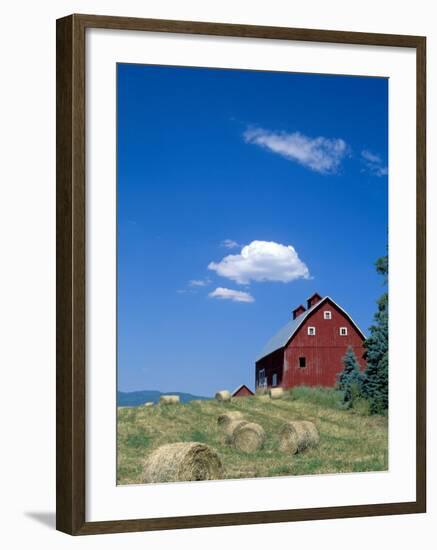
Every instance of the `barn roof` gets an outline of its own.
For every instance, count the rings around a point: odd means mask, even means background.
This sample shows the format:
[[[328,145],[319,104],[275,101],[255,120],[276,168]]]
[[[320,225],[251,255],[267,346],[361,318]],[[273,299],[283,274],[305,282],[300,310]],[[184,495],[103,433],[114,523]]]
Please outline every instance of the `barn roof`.
[[[233,396],[234,395],[240,390],[245,387],[253,396],[254,394],[254,393],[246,384],[242,384],[233,390],[233,391],[231,395]]]
[[[295,319],[291,320],[285,325],[267,342],[258,358],[256,359],[257,361],[278,350],[286,346],[289,341],[307,317],[311,315],[313,311],[317,309],[320,305],[328,300],[347,316],[350,321],[356,328],[363,338],[366,337],[358,326],[349,315],[328,296],[326,296]]]

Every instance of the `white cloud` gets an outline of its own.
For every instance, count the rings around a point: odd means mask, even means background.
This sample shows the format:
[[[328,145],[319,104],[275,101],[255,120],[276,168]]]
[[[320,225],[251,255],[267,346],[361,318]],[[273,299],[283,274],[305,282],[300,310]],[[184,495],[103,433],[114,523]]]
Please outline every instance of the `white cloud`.
[[[189,286],[194,287],[203,287],[209,285],[211,281],[210,279],[198,279],[196,280],[190,280],[189,282]]]
[[[314,171],[324,174],[331,174],[337,172],[342,161],[348,151],[348,146],[344,140],[337,138],[331,138],[321,137],[311,138],[298,132],[291,133],[281,132],[274,132],[258,128],[252,128],[245,131],[243,135],[244,139],[247,143],[255,144],[281,156],[288,160],[296,162]]]
[[[386,176],[388,173],[388,168],[383,162],[380,156],[371,152],[368,150],[361,150],[361,159],[364,164],[369,171],[373,174],[379,177]]]
[[[231,249],[240,247],[239,243],[238,243],[235,241],[230,239],[226,239],[221,242],[221,246]]]
[[[251,281],[270,281],[289,282],[301,278],[309,278],[309,271],[306,265],[300,259],[293,246],[272,242],[255,240],[243,247],[239,254],[225,256],[219,263],[212,262],[208,265],[208,269],[215,271],[218,275],[228,278],[240,284],[247,284]]]
[[[251,303],[255,301],[253,297],[249,293],[230,289],[221,287],[218,287],[207,295],[211,297],[239,302]]]

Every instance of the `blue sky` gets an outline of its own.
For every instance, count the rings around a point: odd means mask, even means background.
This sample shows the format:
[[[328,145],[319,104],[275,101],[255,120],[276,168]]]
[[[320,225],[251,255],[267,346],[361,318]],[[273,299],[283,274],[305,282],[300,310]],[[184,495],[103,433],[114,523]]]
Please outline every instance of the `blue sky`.
[[[150,389],[211,395],[217,390],[245,383],[254,388],[254,360],[271,335],[289,320],[292,310],[314,292],[330,296],[350,313],[365,333],[372,321],[376,300],[383,290],[382,280],[374,271],[374,261],[386,252],[388,217],[388,80],[377,78],[118,64],[117,68],[118,212],[118,388],[123,391]]]

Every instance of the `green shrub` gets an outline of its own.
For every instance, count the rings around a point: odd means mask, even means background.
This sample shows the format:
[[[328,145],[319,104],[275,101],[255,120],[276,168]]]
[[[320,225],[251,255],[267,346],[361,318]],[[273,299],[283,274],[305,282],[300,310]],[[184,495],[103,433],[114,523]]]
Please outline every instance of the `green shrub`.
[[[353,404],[353,411],[360,415],[365,416],[369,416],[371,413],[371,407],[370,402],[366,399],[362,397],[358,397],[354,399]]]
[[[354,401],[361,396],[362,391],[363,377],[360,371],[360,367],[354,352],[352,348],[349,346],[343,360],[344,367],[337,377],[337,388],[343,392],[343,399],[342,404],[345,409],[353,407]]]

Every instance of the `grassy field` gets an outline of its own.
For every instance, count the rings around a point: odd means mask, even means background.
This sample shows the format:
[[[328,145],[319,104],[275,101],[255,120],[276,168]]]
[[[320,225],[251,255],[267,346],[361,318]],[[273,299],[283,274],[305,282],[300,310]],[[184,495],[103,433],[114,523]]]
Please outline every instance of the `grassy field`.
[[[388,466],[388,441],[387,418],[382,416],[368,416],[353,410],[340,410],[338,406],[339,394],[335,390],[296,388],[280,400],[262,401],[255,397],[235,398],[229,403],[219,403],[214,400],[190,402],[186,404],[127,407],[118,408],[118,461],[117,478],[118,484],[142,483],[143,462],[148,454],[161,445],[174,442],[191,441],[203,442],[214,448],[219,454],[224,465],[226,478],[267,477],[274,476],[375,471],[386,470]],[[267,439],[264,449],[252,455],[243,454],[224,444],[223,432],[217,425],[217,417],[225,410],[238,410],[244,413],[246,419],[261,424],[266,431]],[[278,452],[278,431],[286,420],[313,420],[320,433],[320,447],[292,456]]]

